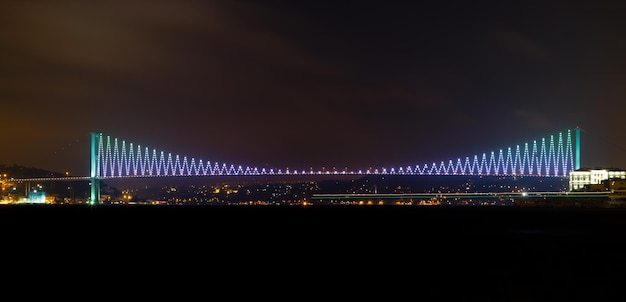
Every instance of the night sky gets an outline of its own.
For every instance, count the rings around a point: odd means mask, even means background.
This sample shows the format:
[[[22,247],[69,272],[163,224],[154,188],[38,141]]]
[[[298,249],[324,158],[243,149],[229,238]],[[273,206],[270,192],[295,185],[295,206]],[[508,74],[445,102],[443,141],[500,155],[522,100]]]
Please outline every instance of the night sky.
[[[94,131],[155,149],[214,162],[248,166],[300,169],[327,167],[359,169],[371,167],[420,165],[512,147],[580,126],[583,131],[582,165],[626,168],[626,23],[626,5],[617,1],[306,1],[58,1],[1,1],[0,8],[0,118],[2,129],[0,164],[31,166],[80,175],[89,174],[89,133]]]

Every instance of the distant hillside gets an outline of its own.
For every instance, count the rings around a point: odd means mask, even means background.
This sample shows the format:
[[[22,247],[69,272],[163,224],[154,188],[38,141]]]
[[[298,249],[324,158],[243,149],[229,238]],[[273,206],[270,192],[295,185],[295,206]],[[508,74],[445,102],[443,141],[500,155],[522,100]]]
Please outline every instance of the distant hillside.
[[[7,166],[9,165],[0,164],[0,175],[6,174],[8,178],[27,178],[50,177],[63,177],[65,173],[50,171],[38,168],[21,166],[17,165]]]
[[[42,184],[47,195],[52,195],[76,198],[87,198],[90,193],[90,181],[45,181],[40,184]],[[65,177],[65,174],[61,172],[55,172],[33,167],[28,167],[17,165],[8,165],[0,164],[0,178],[4,178],[5,173],[7,179],[16,178],[34,178]],[[119,194],[118,190],[109,186],[109,185],[101,181],[101,189],[103,194]],[[14,184],[20,189],[16,191],[22,193],[24,184],[22,183],[18,183]]]

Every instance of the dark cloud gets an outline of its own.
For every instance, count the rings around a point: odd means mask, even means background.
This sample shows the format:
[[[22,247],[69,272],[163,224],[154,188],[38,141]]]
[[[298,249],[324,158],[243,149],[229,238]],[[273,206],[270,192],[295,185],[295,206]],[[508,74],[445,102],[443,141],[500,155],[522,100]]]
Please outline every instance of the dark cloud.
[[[549,118],[544,115],[543,113],[539,112],[532,112],[522,109],[516,109],[515,114],[520,120],[523,123],[534,129],[539,129],[537,130],[546,129],[550,129],[550,122]]]
[[[383,5],[372,2],[320,2],[240,1],[4,1],[0,14],[0,91],[3,124],[12,126],[10,134],[11,147],[0,150],[0,163],[44,164],[55,170],[85,169],[89,131],[98,131],[148,146],[210,160],[256,164],[319,166],[415,164],[474,152],[580,125],[618,142],[626,139],[619,129],[624,95],[624,30],[613,10],[607,11],[596,5],[554,4],[505,6],[487,1],[454,5],[424,4],[409,1]],[[47,155],[77,150],[66,157],[77,159],[67,165],[62,159],[46,162]],[[619,166],[625,157],[611,156]],[[597,155],[588,151],[590,161]],[[64,147],[79,138],[70,148]]]
[[[500,28],[492,32],[492,37],[496,47],[513,54],[520,55],[526,58],[541,61],[546,61],[550,59],[550,56],[547,51],[532,39],[520,33]]]

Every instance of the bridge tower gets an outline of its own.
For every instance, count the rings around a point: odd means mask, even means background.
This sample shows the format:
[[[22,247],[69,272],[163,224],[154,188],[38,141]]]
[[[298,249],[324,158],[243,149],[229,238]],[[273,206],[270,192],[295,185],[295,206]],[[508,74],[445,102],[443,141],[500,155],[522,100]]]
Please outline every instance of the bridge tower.
[[[91,164],[90,181],[91,195],[90,200],[90,204],[100,204],[100,190],[99,167],[98,148],[101,137],[101,133],[91,132]]]
[[[574,170],[576,170],[580,169],[580,160],[581,162],[580,155],[580,146],[581,148],[580,139],[580,131],[581,131],[580,127],[577,126],[575,130],[575,163]]]

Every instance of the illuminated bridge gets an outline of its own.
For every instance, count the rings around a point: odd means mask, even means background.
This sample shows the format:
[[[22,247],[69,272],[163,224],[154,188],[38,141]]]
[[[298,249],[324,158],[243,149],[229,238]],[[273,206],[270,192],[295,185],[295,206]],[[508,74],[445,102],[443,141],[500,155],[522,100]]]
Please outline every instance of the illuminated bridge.
[[[225,176],[296,175],[452,175],[517,176],[568,177],[570,171],[580,168],[580,128],[574,128],[575,135],[573,139],[571,130],[510,147],[466,157],[410,166],[384,167],[353,170],[318,170],[308,169],[296,170],[277,168],[261,168],[231,163],[204,160],[161,151],[99,133],[91,132],[91,172],[89,176],[77,177],[14,179],[16,181],[67,180],[91,180],[91,200],[99,200],[99,180],[115,178],[148,177]]]

